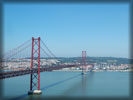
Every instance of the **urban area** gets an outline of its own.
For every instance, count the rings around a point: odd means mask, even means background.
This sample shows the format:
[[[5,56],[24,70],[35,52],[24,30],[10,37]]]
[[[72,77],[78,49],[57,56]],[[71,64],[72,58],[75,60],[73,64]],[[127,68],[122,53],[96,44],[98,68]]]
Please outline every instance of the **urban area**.
[[[130,68],[131,70],[130,66],[129,59],[125,58],[106,57],[87,57],[86,60],[86,70],[88,71],[92,70],[90,71],[131,71]],[[56,58],[41,58],[40,61],[41,68],[45,67],[49,67],[52,66],[52,67],[56,66],[58,67],[60,65],[70,65],[75,64],[78,66],[76,67],[64,68],[60,70],[57,71],[82,71],[82,69],[84,70],[83,66],[82,65],[82,57],[70,57],[66,58],[62,57],[57,57],[59,58],[54,59]],[[5,71],[11,71],[22,70],[29,69],[31,65],[31,59],[27,58],[14,58],[10,59],[7,60],[5,58],[4,61],[3,65],[1,69]]]

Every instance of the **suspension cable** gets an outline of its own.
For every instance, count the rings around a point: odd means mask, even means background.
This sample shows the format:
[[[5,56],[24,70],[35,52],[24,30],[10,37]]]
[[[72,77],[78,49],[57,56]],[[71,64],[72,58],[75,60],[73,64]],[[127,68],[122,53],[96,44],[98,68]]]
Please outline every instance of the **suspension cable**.
[[[41,40],[42,43],[49,52],[53,57],[57,58],[50,50],[50,48],[49,50],[45,43]]]

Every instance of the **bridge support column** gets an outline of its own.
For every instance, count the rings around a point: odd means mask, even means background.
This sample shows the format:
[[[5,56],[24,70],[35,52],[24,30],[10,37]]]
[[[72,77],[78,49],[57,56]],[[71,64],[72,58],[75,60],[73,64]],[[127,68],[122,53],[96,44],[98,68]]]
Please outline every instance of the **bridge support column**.
[[[86,51],[82,51],[82,75],[86,74],[87,72],[86,59]]]
[[[31,60],[31,67],[30,82],[30,92],[29,90],[28,94],[41,94],[42,92],[40,89],[40,37],[36,39],[32,37],[32,45]],[[37,71],[33,70],[36,69],[37,69]]]

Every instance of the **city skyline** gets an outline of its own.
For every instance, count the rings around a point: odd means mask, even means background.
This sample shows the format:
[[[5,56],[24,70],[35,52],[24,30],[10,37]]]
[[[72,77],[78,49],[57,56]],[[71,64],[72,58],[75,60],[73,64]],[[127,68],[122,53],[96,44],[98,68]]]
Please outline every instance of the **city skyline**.
[[[87,54],[87,56],[96,56],[121,57],[128,58],[129,56],[129,5],[127,4],[5,4],[4,7],[4,50],[7,51],[21,44],[25,41],[30,39],[32,37],[39,37],[39,36],[44,40],[46,44],[53,52],[56,56],[63,57],[70,57],[81,56],[81,54],[82,50],[86,50]]]

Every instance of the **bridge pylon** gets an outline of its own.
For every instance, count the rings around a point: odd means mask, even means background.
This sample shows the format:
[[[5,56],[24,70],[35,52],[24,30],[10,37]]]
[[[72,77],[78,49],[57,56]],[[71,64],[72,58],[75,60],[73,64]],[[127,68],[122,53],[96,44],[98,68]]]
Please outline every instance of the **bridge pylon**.
[[[82,51],[82,75],[86,74],[87,72],[87,71],[86,58],[86,51]]]
[[[31,58],[31,64],[30,71],[31,69],[30,80],[30,92],[29,90],[28,94],[41,94],[42,92],[40,89],[40,37],[36,38],[32,37],[32,43]],[[38,69],[36,71],[33,69]]]

